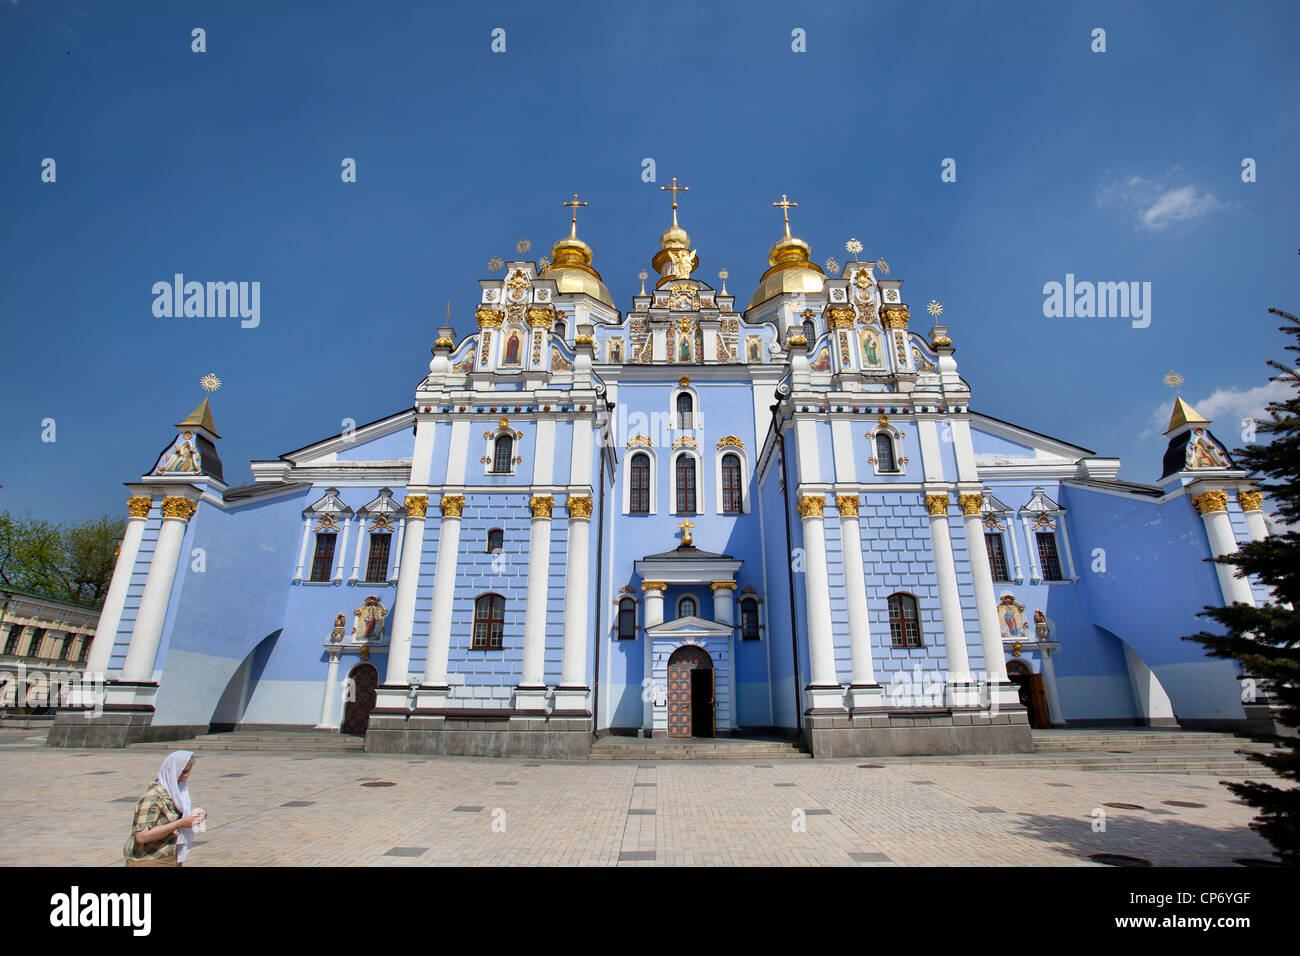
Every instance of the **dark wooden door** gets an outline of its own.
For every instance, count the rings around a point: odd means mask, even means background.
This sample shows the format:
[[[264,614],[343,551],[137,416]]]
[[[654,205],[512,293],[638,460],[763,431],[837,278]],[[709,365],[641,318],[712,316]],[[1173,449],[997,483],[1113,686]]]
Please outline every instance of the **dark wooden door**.
[[[1020,703],[1026,708],[1031,726],[1036,729],[1046,729],[1052,726],[1041,674],[1014,671],[1009,668],[1008,679],[1017,686]]]
[[[668,737],[692,737],[692,686],[691,677],[692,667],[688,664],[670,664],[668,668],[667,715]]]
[[[376,704],[376,691],[378,683],[377,669],[372,664],[360,664],[348,674],[352,684],[351,699],[345,703],[341,733],[364,736],[367,730],[369,717]]]

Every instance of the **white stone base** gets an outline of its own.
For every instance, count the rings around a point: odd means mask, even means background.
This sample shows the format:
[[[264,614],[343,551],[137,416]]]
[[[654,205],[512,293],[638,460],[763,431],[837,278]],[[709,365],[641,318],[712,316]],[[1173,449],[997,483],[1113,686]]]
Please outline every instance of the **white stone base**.
[[[844,710],[844,692],[842,687],[838,685],[826,686],[816,686],[810,685],[805,688],[807,704],[811,710]]]
[[[849,687],[848,703],[851,710],[857,710],[867,708],[878,708],[885,705],[884,690],[880,685],[861,685]]]
[[[590,712],[589,703],[590,689],[585,687],[561,687],[556,688],[554,699],[554,710],[558,712],[570,713],[577,712]]]
[[[546,687],[515,687],[513,694],[513,709],[517,711],[536,712],[545,712],[547,708],[546,704],[548,692]]]

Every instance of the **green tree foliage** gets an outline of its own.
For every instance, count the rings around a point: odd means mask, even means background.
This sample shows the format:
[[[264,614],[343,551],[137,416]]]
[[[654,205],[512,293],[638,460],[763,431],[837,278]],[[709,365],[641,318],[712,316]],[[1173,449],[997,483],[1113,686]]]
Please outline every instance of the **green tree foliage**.
[[[35,518],[24,518],[4,511],[0,516],[0,585],[47,596],[51,598],[95,606],[102,605],[113,572],[117,542],[124,533],[124,518],[105,516],[70,525],[64,525]]]
[[[1300,612],[1300,531],[1287,530],[1260,541],[1243,544],[1237,553],[1215,560],[1235,566],[1240,574],[1249,574],[1272,591],[1273,601],[1257,608],[1241,603],[1208,609],[1201,613],[1226,628],[1226,633],[1203,632],[1183,638],[1201,643],[1209,656],[1237,660],[1255,688],[1274,702],[1276,720],[1290,729],[1300,724]],[[1234,452],[1238,464],[1260,480],[1259,488],[1268,495],[1276,512],[1291,529],[1300,528],[1300,378],[1295,367],[1271,361],[1267,364],[1281,373],[1272,380],[1289,383],[1295,391],[1289,399],[1268,405],[1269,420],[1258,425],[1258,433],[1270,439]],[[1300,788],[1248,781],[1226,784],[1229,789],[1260,812],[1250,827],[1269,840],[1284,863],[1300,864]],[[1251,756],[1286,780],[1300,781],[1300,740],[1293,736],[1276,736],[1274,752]],[[1300,318],[1272,308],[1268,310],[1288,321],[1279,329],[1293,337],[1297,344],[1284,347],[1291,352],[1300,352]]]

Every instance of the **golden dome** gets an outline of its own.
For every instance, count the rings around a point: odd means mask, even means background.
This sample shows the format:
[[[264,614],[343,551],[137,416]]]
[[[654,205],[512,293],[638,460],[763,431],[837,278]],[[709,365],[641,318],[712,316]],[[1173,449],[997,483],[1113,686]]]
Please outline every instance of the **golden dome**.
[[[788,234],[773,245],[769,253],[770,268],[763,274],[748,307],[752,308],[769,300],[777,295],[791,293],[822,293],[826,277],[822,269],[810,260],[811,251],[809,245],[801,239]]]
[[[551,250],[551,263],[539,277],[555,280],[559,294],[586,294],[613,308],[613,300],[599,273],[592,266],[592,250],[586,243],[572,235],[555,242]]]

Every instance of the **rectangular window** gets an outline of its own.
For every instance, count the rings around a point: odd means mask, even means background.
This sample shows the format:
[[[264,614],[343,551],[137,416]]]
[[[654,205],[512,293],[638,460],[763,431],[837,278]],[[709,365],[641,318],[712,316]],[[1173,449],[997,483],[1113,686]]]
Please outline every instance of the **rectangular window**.
[[[1036,536],[1043,579],[1049,581],[1060,581],[1064,579],[1058,554],[1055,534],[1050,532],[1039,532]]]
[[[696,514],[696,478],[695,463],[693,459],[684,456],[678,459],[676,479],[677,505],[677,512],[684,514]]]
[[[1001,533],[985,533],[986,547],[992,580],[999,582],[1010,581],[1005,552],[1003,537]]]
[[[47,633],[46,629],[40,628],[35,628],[32,633],[30,639],[27,654],[30,657],[39,657],[41,646]]]
[[[332,533],[317,533],[316,538],[315,548],[310,579],[311,582],[328,582],[330,579],[337,535]]]
[[[365,581],[369,583],[384,583],[387,579],[390,552],[391,534],[371,534]]]

